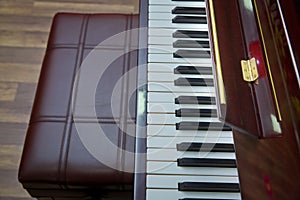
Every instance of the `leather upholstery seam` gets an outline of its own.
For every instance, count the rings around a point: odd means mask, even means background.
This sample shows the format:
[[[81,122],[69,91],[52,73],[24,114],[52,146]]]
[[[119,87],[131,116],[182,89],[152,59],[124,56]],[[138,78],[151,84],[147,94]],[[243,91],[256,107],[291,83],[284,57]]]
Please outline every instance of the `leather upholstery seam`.
[[[107,46],[104,44],[100,46],[98,45],[100,44],[94,44],[96,45],[90,44],[85,44],[84,48],[87,49],[93,50],[94,49],[99,49],[116,50],[123,50],[124,48],[123,46],[119,46],[115,45],[116,46],[111,45]],[[49,48],[48,46],[47,51],[57,49],[73,49],[77,50],[78,48],[78,44],[71,44],[64,43],[66,44],[52,44]]]
[[[60,186],[63,190],[68,188],[66,175],[67,171],[68,153],[70,144],[72,124],[73,119],[72,114],[74,103],[74,94],[75,84],[74,82],[77,71],[80,67],[83,56],[84,48],[84,42],[86,38],[88,23],[89,15],[84,15],[83,18],[81,26],[81,30],[79,38],[79,42],[77,48],[77,52],[75,65],[73,73],[71,90],[69,96],[69,102],[68,106],[67,119],[64,131],[63,139],[60,150],[59,173],[58,172],[61,183]]]
[[[102,117],[93,118],[87,117],[80,117],[76,116],[76,122],[83,123],[117,123],[121,120],[119,118],[107,117],[108,118]],[[41,116],[43,117],[38,117],[31,119],[29,125],[40,122],[66,122],[67,120],[67,118],[66,117],[48,116]],[[74,119],[72,119],[72,123],[74,123]]]

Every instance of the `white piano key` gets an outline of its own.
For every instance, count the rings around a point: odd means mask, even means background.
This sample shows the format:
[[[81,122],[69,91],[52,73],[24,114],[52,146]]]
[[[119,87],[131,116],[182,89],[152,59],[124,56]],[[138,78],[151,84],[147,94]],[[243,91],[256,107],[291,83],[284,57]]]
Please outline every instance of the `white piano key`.
[[[164,37],[162,36],[168,37],[172,36],[172,35],[176,30],[169,29],[157,28],[150,28],[149,26],[148,31],[148,37],[151,36],[159,36]]]
[[[178,50],[195,50],[208,51],[209,53],[210,49],[208,48],[175,48],[172,46],[153,45],[149,45],[148,48],[148,53],[152,54],[155,53],[159,54],[172,53],[176,52]]]
[[[192,6],[201,7],[205,7],[205,2],[186,1],[179,1],[165,0],[161,1],[163,0],[149,0],[149,5],[155,4],[158,5],[164,5],[181,6]]]
[[[158,44],[161,45],[166,45],[171,46],[174,41],[176,41],[176,39],[171,37],[165,37],[155,36],[151,36],[149,37],[148,38],[148,45]],[[159,47],[160,46],[156,47],[159,48]],[[148,47],[150,47],[149,45]]]
[[[148,42],[152,44],[149,44],[148,47],[148,54],[172,54],[179,50],[194,50],[210,52],[210,48],[204,47],[203,47],[195,42],[196,48],[186,47],[173,47],[173,42],[169,43],[168,39],[166,36],[164,41],[164,37],[152,37],[153,40],[152,41],[150,37],[151,42]],[[207,53],[208,55],[209,57],[209,53]],[[203,58],[200,58],[200,59],[204,59]],[[205,59],[207,59],[208,58],[204,58]],[[176,41],[175,39],[174,42]],[[170,44],[172,45],[167,45]],[[172,59],[174,59],[173,57]]]
[[[175,42],[180,39],[180,40],[184,40],[195,41],[194,43],[198,46],[198,50],[199,49],[209,49],[210,51],[210,48],[203,48],[201,45],[197,44],[198,43],[194,40],[201,41],[209,41],[209,39],[205,38],[201,38],[197,39],[195,38],[174,38],[171,36],[149,36],[148,39],[148,47],[152,47],[153,48],[155,47],[163,49],[167,47],[171,47],[173,46],[173,42]],[[197,49],[197,48],[188,48],[191,49]],[[152,46],[152,45],[156,45],[157,46]]]
[[[195,130],[176,130],[176,129],[175,125],[163,125],[165,126],[157,125],[148,125],[147,128],[147,135],[150,137],[156,136],[160,136],[165,137],[165,136],[184,137],[197,137],[216,138],[233,138],[232,131],[215,131],[209,130],[205,131]]]
[[[207,38],[198,38],[200,39],[194,38],[173,38],[171,34],[171,36],[162,35],[164,36],[149,36],[148,39],[148,44],[151,45],[157,45],[172,46],[173,42],[174,42],[180,39],[181,40],[185,40],[196,41],[194,40],[201,41],[209,41],[209,39]],[[203,48],[200,46],[199,44],[199,48]]]
[[[161,175],[149,175],[147,176],[146,187],[148,188],[152,188],[152,189],[156,188],[177,189],[178,187],[178,183],[181,182],[188,181],[195,182],[199,182],[218,183],[237,183],[239,182],[238,177],[234,177],[214,176],[187,176]]]
[[[149,20],[148,22],[148,26],[152,28],[165,28],[178,29],[178,30],[183,29],[187,29],[200,30],[198,29],[204,30],[208,30],[208,25],[207,23],[203,24],[191,23],[172,23],[172,21],[168,20]]]
[[[233,193],[207,192],[183,192],[176,190],[172,189],[166,190],[168,189],[147,189],[146,194],[146,199],[149,200],[159,200],[163,199],[164,200],[175,200],[185,198],[195,198],[195,199],[199,198],[203,198],[220,199],[224,199],[241,200],[241,196],[240,193]]]
[[[148,62],[153,63],[173,63],[190,64],[206,64],[211,65],[212,63],[212,62],[211,58],[174,58],[172,53],[164,54],[154,54],[150,53],[149,55],[148,53]]]
[[[155,13],[170,13],[172,9],[176,7],[177,6],[171,5],[157,5],[151,4],[153,5],[149,5],[148,8],[148,12],[150,13],[154,12]]]
[[[156,103],[148,102],[147,108],[147,112],[150,113],[167,113],[174,114],[176,109],[186,108],[193,109],[217,109],[217,106],[215,105],[210,105],[192,104],[174,104],[174,102],[172,103]]]
[[[178,144],[184,142],[189,142],[208,143],[222,143],[233,144],[233,138],[221,138],[201,137],[160,137],[155,136],[147,138],[147,147],[150,148],[176,148],[176,144]]]
[[[162,92],[171,93],[175,92],[189,93],[189,95],[194,95],[194,96],[198,95],[195,93],[202,93],[200,92],[209,93],[215,93],[214,87],[195,86],[175,86],[174,83],[170,83],[166,82],[167,83],[161,83],[149,82],[148,85],[148,91],[153,92]]]
[[[193,96],[210,97],[215,97],[215,95],[214,90],[212,93],[211,91],[209,92],[196,93],[196,92],[188,94],[189,93],[184,93],[172,92],[168,93],[158,92],[153,92],[149,91],[147,96],[148,102],[159,103],[167,103],[174,104],[175,102],[175,98],[179,97],[180,96]]]
[[[148,72],[161,72],[170,73],[174,73],[174,69],[179,66],[181,65],[188,66],[203,67],[207,68],[207,67],[211,68],[211,65],[205,64],[180,64],[164,63],[148,63],[148,64],[147,68]],[[200,72],[201,74],[201,69]]]
[[[148,17],[149,20],[154,20],[152,19],[159,20],[170,20],[170,19],[172,20],[176,15],[177,14],[173,14],[170,12],[164,12],[166,13],[160,12],[149,12]]]
[[[171,174],[182,175],[204,175],[223,176],[237,176],[238,174],[237,169],[235,168],[230,168],[210,167],[179,167],[177,166],[177,162],[166,162],[148,161],[147,164],[147,173],[150,174],[162,174],[162,175],[166,174],[173,175]]]
[[[147,123],[150,124],[159,124],[163,125],[168,124],[175,124],[183,121],[196,122],[219,122],[218,118],[214,117],[176,117],[175,114],[161,113],[150,113],[152,114],[147,114]]]
[[[183,15],[184,16],[191,16],[202,17],[206,17],[206,15],[200,15],[196,14],[198,15],[192,14],[173,14],[170,12],[165,12],[167,13],[161,12],[149,12],[148,17],[149,20],[171,20],[171,22],[173,18],[177,16]]]
[[[178,64],[164,63],[148,63],[147,68],[148,72],[159,72],[174,73],[174,69],[179,66]]]
[[[147,150],[147,160],[150,161],[163,161],[174,162],[179,158],[187,157],[188,158],[202,158],[221,159],[236,159],[234,151],[233,153],[229,152],[206,152],[202,151],[198,152],[192,151],[177,151],[177,149],[156,149],[151,148]],[[213,145],[210,147],[213,148]]]
[[[149,27],[148,32],[148,36],[156,36],[167,37],[171,37],[176,30],[170,29],[159,28],[155,28]],[[196,31],[208,31],[206,27],[205,29],[199,29]],[[193,39],[198,39],[196,38],[190,38]],[[188,38],[183,38],[186,39],[190,39]],[[175,38],[178,39],[180,38]],[[201,39],[203,39],[202,37]]]
[[[181,95],[179,94],[186,95],[186,93],[176,93],[170,92],[172,93],[155,92],[148,92],[147,97],[148,102],[164,103],[168,103],[172,104],[175,103],[175,98],[179,96]]]
[[[208,75],[190,74],[183,74],[165,73],[153,72],[149,72],[148,75],[148,81],[151,82],[170,82],[174,84],[174,80],[178,79],[179,78],[204,78],[213,79],[213,75]]]
[[[197,50],[210,51],[210,49],[208,48],[175,48],[172,46],[155,45],[149,45],[148,48],[148,53],[158,53],[162,54],[167,53],[173,53],[177,51],[178,50]]]

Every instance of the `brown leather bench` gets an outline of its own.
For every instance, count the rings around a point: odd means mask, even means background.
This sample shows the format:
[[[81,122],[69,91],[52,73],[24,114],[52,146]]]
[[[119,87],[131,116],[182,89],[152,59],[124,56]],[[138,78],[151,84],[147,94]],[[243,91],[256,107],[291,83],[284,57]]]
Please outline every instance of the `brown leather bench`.
[[[110,14],[80,14],[60,13],[55,16],[53,22],[46,52],[41,72],[35,100],[24,146],[19,172],[19,180],[31,196],[41,199],[95,199],[113,196],[119,193],[131,194],[133,182],[135,130],[135,93],[126,93],[136,86],[136,74],[133,70],[129,76],[122,76],[137,65],[137,35],[127,33],[116,37],[103,44],[106,39],[127,30],[138,27],[138,16],[134,15]],[[112,58],[112,63],[106,60]],[[92,97],[84,96],[93,94]],[[116,87],[118,82],[120,87]],[[122,199],[126,199],[124,195]]]

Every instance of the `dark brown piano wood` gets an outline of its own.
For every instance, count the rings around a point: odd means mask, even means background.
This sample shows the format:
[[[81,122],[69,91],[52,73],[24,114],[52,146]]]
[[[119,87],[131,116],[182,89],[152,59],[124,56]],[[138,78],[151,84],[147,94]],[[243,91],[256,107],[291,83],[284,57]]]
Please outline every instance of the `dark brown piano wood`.
[[[299,130],[300,109],[299,76],[297,62],[298,54],[297,47],[292,46],[296,50],[294,54],[289,47],[289,35],[293,36],[292,33],[286,36],[285,32],[284,25],[281,21],[280,8],[276,1],[272,0],[268,1],[246,0],[214,1],[209,1],[210,9],[214,11],[215,20],[210,20],[210,29],[213,30],[214,24],[217,30],[210,33],[219,41],[217,45],[213,39],[213,55],[215,62],[215,73],[216,77],[222,76],[224,82],[217,82],[217,85],[224,84],[226,95],[226,103],[219,101],[220,108],[219,109],[220,118],[241,132],[256,136],[260,138],[275,137],[280,137],[285,133],[284,128],[290,121],[293,123],[295,131]],[[248,60],[255,57],[259,76],[256,81],[248,82],[243,80],[241,64],[241,60]],[[283,118],[284,112],[289,112],[289,118]],[[217,94],[221,97],[216,100],[221,99],[222,92],[220,89]],[[220,54],[216,54],[216,50],[219,50]],[[218,58],[220,61],[220,66],[218,63]],[[282,5],[282,10],[285,10]],[[221,68],[221,71],[216,69]]]
[[[249,84],[243,81],[241,72],[240,61],[247,58],[247,53],[245,48],[244,50],[243,33],[241,23],[237,15],[239,15],[239,6],[236,0],[232,0],[228,1],[213,1],[214,10],[217,30],[217,36],[219,44],[218,47],[211,44],[213,57],[216,57],[215,52],[215,48],[219,48],[221,64],[223,69],[222,74],[226,91],[226,104],[217,103],[221,106],[220,109],[221,119],[241,130],[248,133],[258,133],[259,131],[256,118],[256,114],[253,110],[255,106],[252,97],[252,89]],[[218,91],[220,95],[222,91]],[[210,16],[211,12],[207,15]],[[217,83],[218,85],[223,83]]]
[[[261,123],[258,111],[264,110],[257,110],[259,101],[256,96],[255,85],[244,82],[241,77],[241,72],[233,71],[240,67],[239,61],[253,55],[250,48],[250,38],[247,31],[251,31],[251,23],[244,23],[247,19],[243,18],[249,10],[249,4],[243,7],[247,9],[241,9],[247,0],[230,0],[224,1],[210,0],[208,2],[213,3],[216,20],[223,76],[226,93],[226,100],[227,112],[222,114],[224,119],[235,128],[234,135],[242,198],[249,200],[263,199],[270,200],[296,200],[300,199],[299,187],[300,183],[300,156],[299,151],[300,101],[299,80],[300,43],[299,34],[300,30],[299,3],[294,0],[249,0],[254,11],[258,35],[260,50],[263,54],[263,60],[266,65],[269,63],[281,118],[280,125],[281,133],[280,137],[272,137],[265,139],[259,139],[255,137],[249,137],[245,132],[261,137],[270,134],[262,135],[258,132],[264,124]],[[269,69],[265,68],[265,74],[268,78],[267,83],[271,86],[270,90],[273,95]],[[275,105],[277,101],[273,98],[264,100],[270,102]],[[273,110],[277,118],[279,118],[276,106]],[[280,15],[280,7],[282,12],[284,21]],[[287,35],[282,24],[286,25]],[[235,122],[249,122],[244,124]],[[242,106],[247,104],[251,106]]]

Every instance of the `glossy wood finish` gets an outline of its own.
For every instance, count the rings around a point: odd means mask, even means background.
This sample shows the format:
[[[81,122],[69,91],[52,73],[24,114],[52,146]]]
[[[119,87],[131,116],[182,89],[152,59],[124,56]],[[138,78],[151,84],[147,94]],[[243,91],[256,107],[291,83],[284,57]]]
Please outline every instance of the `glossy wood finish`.
[[[300,113],[298,108],[300,103],[299,86],[299,76],[297,63],[293,61],[293,57],[299,57],[290,52],[288,41],[286,38],[284,26],[281,22],[280,10],[277,1],[233,0],[226,2],[210,0],[215,16],[215,20],[211,24],[216,24],[217,30],[218,46],[220,55],[214,55],[215,65],[217,69],[222,67],[222,70],[216,70],[216,77],[223,76],[226,94],[227,103],[220,106],[220,118],[241,132],[253,135],[259,138],[276,137],[280,137],[284,132],[285,125],[288,121],[292,121],[295,131],[299,130],[299,119]],[[259,77],[255,82],[247,82],[243,80],[240,61],[254,58],[256,59]],[[290,117],[283,119],[284,112],[289,112]],[[220,58],[221,64],[217,63]],[[219,85],[223,83],[216,83]]]
[[[38,79],[42,60],[44,54],[53,15],[57,12],[80,12],[105,13],[109,12],[118,13],[138,13],[139,0],[52,0],[0,0],[0,200],[27,200],[31,199],[18,182],[17,177],[20,156],[22,151],[24,139]]]
[[[257,136],[261,138],[274,137],[279,137],[282,135],[280,122],[281,118],[281,110],[278,105],[278,95],[273,87],[274,81],[274,75],[271,68],[276,63],[270,63],[270,58],[277,58],[272,53],[266,53],[267,48],[273,49],[267,44],[266,40],[272,41],[271,36],[270,35],[266,36],[261,35],[262,28],[266,27],[265,23],[263,23],[263,19],[267,18],[267,17],[256,14],[257,2],[262,2],[264,1],[239,0],[240,19],[243,32],[245,48],[247,52],[247,59],[255,58],[258,72],[258,79],[254,82],[248,84],[252,91],[252,96],[254,107],[253,111],[256,115],[256,121],[258,128]]]
[[[279,4],[282,10],[282,12],[289,37],[290,43],[291,41],[292,51],[294,52],[296,65],[297,65],[298,72],[299,74],[300,68],[300,39],[299,35],[300,29],[300,2],[296,0],[279,0]]]
[[[295,72],[288,43],[284,38],[284,30],[280,24],[281,16],[276,10],[278,5],[276,0],[262,1],[253,1],[251,2],[256,2],[255,11],[259,15],[261,26],[261,32],[257,24],[260,41],[265,44],[264,55],[269,57],[263,61],[268,60],[274,80],[274,87],[276,91],[282,120],[280,123],[282,132],[281,137],[276,138],[258,139],[242,133],[237,130],[234,131],[234,137],[242,195],[243,199],[252,200],[260,199],[273,200],[295,200],[300,199],[299,187],[300,181],[300,173],[299,169],[300,165],[299,142],[299,121],[300,117],[299,106],[299,96],[300,94],[298,80],[299,74]],[[239,90],[243,92],[237,92],[237,87],[242,88],[245,83],[232,81],[235,77],[229,72],[236,69],[234,66],[239,66],[239,61],[243,54],[248,57],[247,52],[249,48],[244,31],[251,31],[251,26],[249,23],[243,24],[234,18],[234,15],[243,15],[244,10],[239,10],[240,3],[247,1],[230,0],[226,2],[214,0],[215,4],[215,12],[217,16],[218,37],[220,45],[221,59],[226,68],[223,72],[227,97],[227,104],[233,106],[235,103],[235,108],[227,108],[227,115],[236,115],[236,118],[246,118],[245,122],[252,120],[253,124],[261,123],[250,117],[248,107],[241,110],[241,104],[246,105],[244,97],[256,98],[251,89]],[[300,40],[295,38],[295,34],[299,34],[298,26],[299,22],[299,16],[295,9],[297,5],[296,1],[279,1],[281,6],[284,19],[291,21],[286,22],[290,39],[296,59],[296,64],[298,63],[299,51],[297,45]],[[229,100],[238,100],[233,103]],[[245,125],[251,126],[250,122]],[[240,39],[241,44],[237,44]],[[235,94],[235,98],[230,96]],[[299,69],[298,65],[294,66]],[[293,24],[294,28],[290,25]],[[226,83],[227,80],[231,81]]]
[[[220,58],[222,73],[215,73],[216,77],[221,76],[223,77],[226,96],[226,104],[217,103],[221,106],[219,110],[221,120],[226,121],[227,123],[245,133],[258,133],[259,129],[258,122],[256,118],[256,114],[254,111],[255,106],[256,106],[252,96],[253,92],[253,88],[248,83],[244,81],[242,77],[240,61],[243,60],[248,59],[248,54],[247,49],[244,48],[244,38],[242,25],[239,16],[239,5],[236,0],[224,1],[210,0],[212,3],[213,7],[209,7],[209,17],[211,14],[210,9],[214,9],[215,19],[215,24],[217,28],[217,32],[218,46],[220,54]],[[216,47],[213,46],[212,54],[216,64],[217,57],[214,52]],[[218,82],[217,84],[224,84]],[[215,63],[215,68],[217,67]]]
[[[281,73],[281,77],[285,85],[284,84],[286,95],[290,98],[286,99],[281,96],[280,100],[284,106],[283,110],[288,108],[290,113],[292,126],[295,132],[296,139],[299,147],[299,153],[300,151],[300,73],[300,39],[299,35],[300,31],[300,1],[291,0],[285,1],[278,1],[282,12],[282,17],[285,19],[286,33],[288,36],[288,40],[285,48],[286,50],[289,43],[290,45],[290,52],[294,60],[290,61],[287,59],[283,59],[284,61]],[[282,90],[284,88],[279,83],[276,87]],[[289,55],[288,53],[285,55]]]

